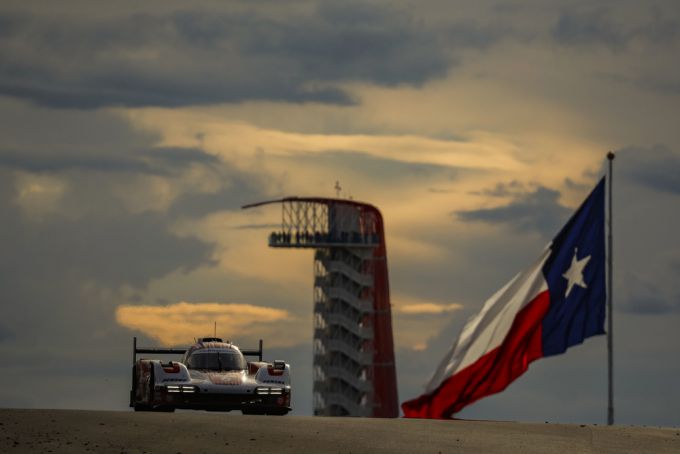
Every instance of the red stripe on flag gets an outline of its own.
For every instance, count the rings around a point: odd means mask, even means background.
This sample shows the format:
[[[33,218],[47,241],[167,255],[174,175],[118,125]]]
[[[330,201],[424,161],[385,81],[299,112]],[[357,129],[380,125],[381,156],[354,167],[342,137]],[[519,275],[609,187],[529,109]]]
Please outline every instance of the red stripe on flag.
[[[500,346],[483,355],[475,362],[443,381],[439,387],[431,393],[403,403],[402,409],[406,418],[428,418],[447,419],[468,405],[483,397],[502,391],[513,381],[525,372],[532,361],[542,357],[542,321],[549,307],[550,302],[549,291],[543,291],[518,313],[507,336]]]

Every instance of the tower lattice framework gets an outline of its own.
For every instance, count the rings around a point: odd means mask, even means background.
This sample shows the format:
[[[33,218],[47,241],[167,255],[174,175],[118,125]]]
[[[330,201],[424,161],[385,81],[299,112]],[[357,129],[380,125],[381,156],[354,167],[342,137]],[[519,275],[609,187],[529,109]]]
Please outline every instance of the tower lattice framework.
[[[281,229],[269,235],[269,246],[276,248],[314,248],[314,363],[313,392],[314,414],[322,416],[398,417],[398,402],[384,227],[382,216],[377,208],[369,204],[341,199],[291,197],[244,206],[248,208],[280,202],[282,208]]]

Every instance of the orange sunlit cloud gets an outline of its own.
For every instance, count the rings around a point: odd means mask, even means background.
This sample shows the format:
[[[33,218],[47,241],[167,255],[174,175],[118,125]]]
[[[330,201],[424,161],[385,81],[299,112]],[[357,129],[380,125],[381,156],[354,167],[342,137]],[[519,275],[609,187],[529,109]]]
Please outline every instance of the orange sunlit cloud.
[[[398,312],[405,314],[441,314],[455,311],[463,308],[463,305],[458,303],[445,304],[427,303],[420,303],[416,304],[410,304],[399,307]]]
[[[228,334],[229,339],[271,335],[276,333],[278,323],[290,321],[292,316],[285,310],[247,304],[199,303],[180,302],[164,306],[156,306],[146,305],[142,306],[124,305],[119,306],[116,311],[116,320],[121,326],[140,331],[166,345],[187,344],[197,337],[212,334],[215,321],[217,325],[217,334]]]

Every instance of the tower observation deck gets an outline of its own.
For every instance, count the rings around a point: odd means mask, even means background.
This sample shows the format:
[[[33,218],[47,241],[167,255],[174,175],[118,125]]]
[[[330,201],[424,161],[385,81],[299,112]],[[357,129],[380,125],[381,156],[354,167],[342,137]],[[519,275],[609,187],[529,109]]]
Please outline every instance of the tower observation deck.
[[[334,416],[395,417],[399,415],[386,250],[382,215],[375,206],[350,200],[312,197],[308,198],[290,197],[243,206],[249,208],[272,204],[280,204],[282,208],[281,230],[270,233],[269,246],[275,248],[314,248],[314,355],[313,398],[315,415]]]

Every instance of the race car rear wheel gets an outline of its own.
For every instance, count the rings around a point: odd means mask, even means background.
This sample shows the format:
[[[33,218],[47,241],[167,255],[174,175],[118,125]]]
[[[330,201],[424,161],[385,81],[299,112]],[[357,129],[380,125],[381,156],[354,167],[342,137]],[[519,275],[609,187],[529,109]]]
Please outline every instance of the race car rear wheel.
[[[137,401],[136,400],[136,389],[139,384],[137,374],[137,364],[133,368],[133,380],[135,380],[132,393],[131,400],[133,400],[133,408],[135,412],[152,411],[151,405]],[[147,386],[148,390],[149,402],[152,402],[153,392],[153,386]],[[151,372],[151,381],[153,381],[153,369]]]
[[[155,381],[154,372],[153,368],[151,368],[149,381],[146,386],[147,390],[148,403],[138,402],[134,402],[133,409],[137,412],[147,412],[156,411],[153,406],[154,396],[154,387]],[[144,394],[142,392],[142,397]]]
[[[281,416],[286,415],[289,411],[289,409],[285,408],[280,409],[276,408],[245,408],[241,410],[243,415],[274,415]]]
[[[159,412],[174,412],[175,410],[175,408],[170,406],[157,406],[152,409],[152,411]]]

